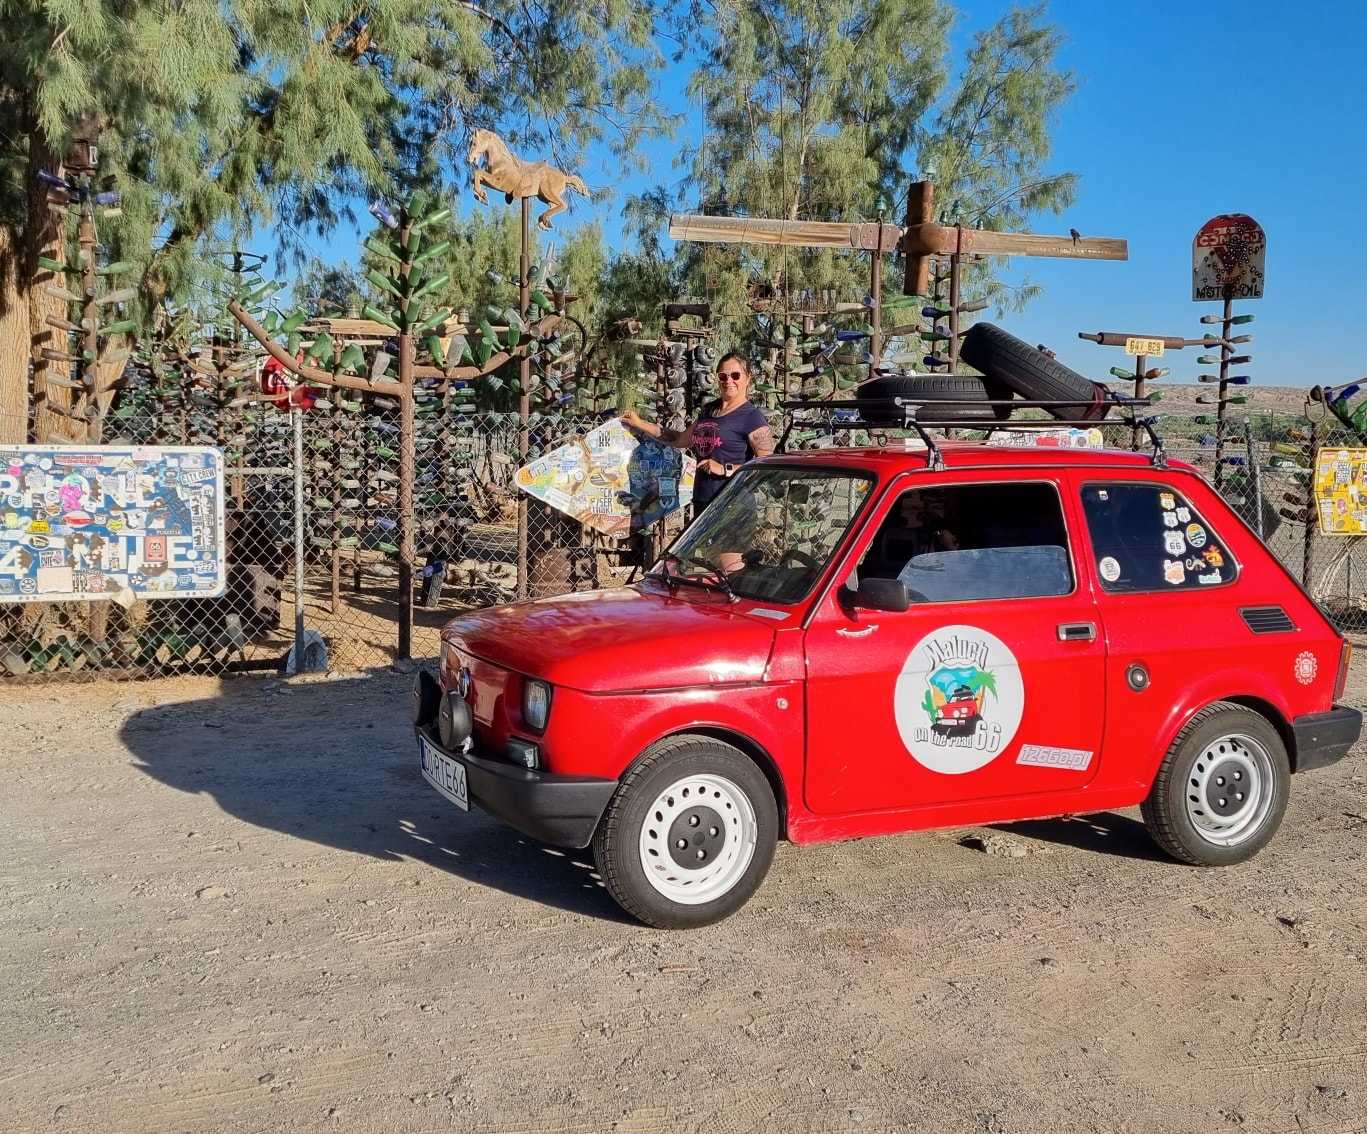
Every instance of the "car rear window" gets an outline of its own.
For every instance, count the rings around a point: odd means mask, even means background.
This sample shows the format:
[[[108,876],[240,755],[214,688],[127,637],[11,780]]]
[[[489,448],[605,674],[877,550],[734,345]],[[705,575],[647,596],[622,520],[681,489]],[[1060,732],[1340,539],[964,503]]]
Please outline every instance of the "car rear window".
[[[1082,489],[1084,511],[1091,538],[1096,569],[1103,589],[1112,592],[1154,591],[1206,587],[1232,582],[1237,569],[1226,547],[1210,525],[1180,492],[1165,484],[1092,483]]]

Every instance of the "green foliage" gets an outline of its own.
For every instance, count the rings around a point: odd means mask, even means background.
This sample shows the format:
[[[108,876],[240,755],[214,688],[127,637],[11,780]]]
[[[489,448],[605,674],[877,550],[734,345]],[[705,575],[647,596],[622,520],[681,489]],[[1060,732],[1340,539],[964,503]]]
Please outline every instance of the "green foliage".
[[[463,172],[465,139],[475,126],[499,128],[510,141],[531,149],[548,146],[563,164],[606,131],[606,144],[629,158],[644,133],[664,125],[652,102],[651,77],[660,60],[654,41],[656,12],[649,0],[610,0],[596,5],[550,0],[531,6],[508,0],[382,0],[359,6],[339,0],[276,0],[268,4],[205,0],[90,0],[0,1],[7,48],[0,56],[0,138],[19,142],[0,149],[0,225],[21,229],[38,224],[25,198],[32,171],[66,152],[74,121],[88,115],[98,121],[102,170],[123,194],[122,214],[103,228],[114,255],[125,249],[141,260],[154,240],[161,247],[150,272],[155,294],[182,294],[206,272],[195,243],[205,235],[269,225],[285,249],[298,252],[306,230],[324,232],[349,213],[349,202]]]

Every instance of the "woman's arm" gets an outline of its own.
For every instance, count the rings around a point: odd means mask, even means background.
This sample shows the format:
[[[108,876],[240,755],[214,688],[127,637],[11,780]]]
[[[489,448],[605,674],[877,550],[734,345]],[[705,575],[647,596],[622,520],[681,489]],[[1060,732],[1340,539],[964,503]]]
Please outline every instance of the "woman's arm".
[[[775,450],[775,443],[771,427],[767,424],[754,430],[747,435],[749,445],[756,458],[764,457],[772,454]]]
[[[692,445],[692,425],[682,432],[668,429],[658,424],[647,422],[633,410],[627,410],[620,417],[624,425],[637,430],[657,439],[664,445],[675,448],[686,449]]]

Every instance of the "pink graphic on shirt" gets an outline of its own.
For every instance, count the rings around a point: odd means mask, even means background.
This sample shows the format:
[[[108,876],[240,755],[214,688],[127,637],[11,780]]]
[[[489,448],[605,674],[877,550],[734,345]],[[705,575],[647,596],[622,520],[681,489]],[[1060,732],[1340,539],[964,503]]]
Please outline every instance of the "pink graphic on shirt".
[[[699,460],[708,460],[721,447],[723,440],[719,427],[716,422],[710,419],[700,419],[693,428],[693,451]]]

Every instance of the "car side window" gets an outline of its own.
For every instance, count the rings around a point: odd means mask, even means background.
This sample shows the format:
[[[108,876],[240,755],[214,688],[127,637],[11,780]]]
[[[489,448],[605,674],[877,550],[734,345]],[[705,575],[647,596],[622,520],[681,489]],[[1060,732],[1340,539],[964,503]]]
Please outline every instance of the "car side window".
[[[941,602],[1055,596],[1070,593],[1074,584],[1060,497],[1054,485],[1046,483],[991,483],[911,489],[900,495],[885,518],[858,567],[859,578],[896,578],[905,584],[914,602]]]
[[[1082,501],[1102,589],[1112,592],[1156,591],[1211,586],[1231,582],[1236,577],[1236,565],[1223,542],[1183,495],[1167,485],[1152,483],[1096,483],[1083,486]]]

